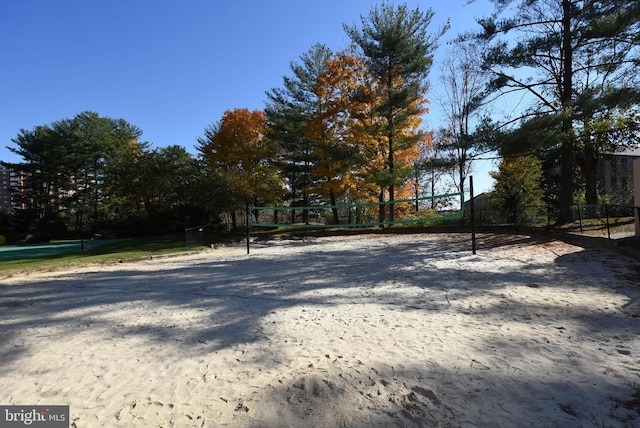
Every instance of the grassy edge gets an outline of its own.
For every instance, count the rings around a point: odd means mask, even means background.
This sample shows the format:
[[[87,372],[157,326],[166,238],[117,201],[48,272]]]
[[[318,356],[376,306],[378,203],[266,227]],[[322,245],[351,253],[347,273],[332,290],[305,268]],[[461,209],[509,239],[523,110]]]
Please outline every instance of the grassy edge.
[[[0,278],[6,278],[21,275],[40,272],[51,272],[83,266],[108,264],[137,259],[169,254],[186,254],[184,238],[178,234],[158,237],[148,238],[140,238],[103,245],[82,252],[78,251],[69,253],[1,262],[0,267]]]

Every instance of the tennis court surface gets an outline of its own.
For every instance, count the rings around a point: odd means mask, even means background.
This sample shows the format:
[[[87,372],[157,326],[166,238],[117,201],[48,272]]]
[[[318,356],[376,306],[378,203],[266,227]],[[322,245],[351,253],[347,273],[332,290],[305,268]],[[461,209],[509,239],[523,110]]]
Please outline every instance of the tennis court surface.
[[[12,245],[8,245],[0,246],[0,261],[9,261],[14,260],[29,259],[46,256],[50,256],[74,252],[79,252],[83,249],[85,250],[99,246],[114,243],[123,239],[110,239],[108,240],[78,240],[56,241],[38,244]]]

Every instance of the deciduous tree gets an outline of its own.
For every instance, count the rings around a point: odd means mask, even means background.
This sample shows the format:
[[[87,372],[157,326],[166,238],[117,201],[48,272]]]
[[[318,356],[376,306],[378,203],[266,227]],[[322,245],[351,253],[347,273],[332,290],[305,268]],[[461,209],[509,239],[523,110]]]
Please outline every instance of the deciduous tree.
[[[366,119],[368,105],[357,95],[362,93],[370,82],[368,70],[361,60],[353,55],[339,52],[326,61],[326,70],[318,76],[314,89],[318,102],[304,129],[306,137],[315,142],[316,162],[312,172],[315,179],[314,189],[327,197],[331,205],[336,205],[339,199],[343,202],[361,202],[367,199],[371,184],[365,181],[366,170],[365,165],[372,166],[376,159],[374,153],[366,148],[367,137],[364,133],[363,123]],[[338,223],[338,212],[333,208],[334,222]]]
[[[499,171],[490,173],[495,182],[495,190],[492,194],[493,198],[492,203],[497,205],[496,208],[503,212],[508,222],[517,224],[531,220],[526,216],[542,204],[543,191],[540,187],[542,172],[540,161],[533,155],[525,155],[521,156],[508,156],[503,159],[499,167]]]
[[[266,203],[275,203],[281,199],[283,192],[282,180],[273,164],[277,154],[277,148],[266,136],[266,116],[259,110],[250,111],[246,109],[234,109],[224,113],[220,121],[206,128],[204,137],[198,137],[198,149],[212,170],[221,172],[226,176],[236,192],[243,196],[244,200],[253,204]]]
[[[483,152],[485,144],[479,132],[483,119],[487,84],[489,75],[482,67],[482,58],[476,44],[468,41],[457,41],[451,47],[440,66],[441,86],[443,97],[439,100],[446,118],[446,123],[439,133],[443,137],[438,139],[438,151],[444,155],[442,159],[452,166],[454,174],[453,180],[459,192],[465,190],[465,181],[471,170],[473,160]]]

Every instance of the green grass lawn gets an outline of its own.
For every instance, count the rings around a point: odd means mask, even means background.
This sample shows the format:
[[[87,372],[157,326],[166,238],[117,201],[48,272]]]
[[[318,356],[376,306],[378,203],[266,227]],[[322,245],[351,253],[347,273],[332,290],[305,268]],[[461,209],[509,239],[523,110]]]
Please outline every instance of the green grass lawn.
[[[29,252],[31,246],[1,247],[0,258],[0,277],[35,271],[52,271],[79,265],[111,263],[123,260],[147,257],[165,254],[185,252],[184,236],[180,235],[168,235],[159,237],[109,241],[99,241],[100,245],[96,245],[97,241],[85,241],[85,251],[80,251],[80,241],[74,241],[63,243],[55,243],[50,247],[58,247],[59,251],[49,249],[45,246],[33,246]]]
[[[632,234],[634,233],[635,229],[634,217],[624,217],[620,218],[609,218],[609,229],[607,229],[606,219],[602,218],[594,219],[582,219],[582,229],[580,226],[580,222],[576,221],[559,227],[559,230],[565,231],[571,233],[575,233],[593,236],[606,236],[609,230],[611,234],[627,233]]]

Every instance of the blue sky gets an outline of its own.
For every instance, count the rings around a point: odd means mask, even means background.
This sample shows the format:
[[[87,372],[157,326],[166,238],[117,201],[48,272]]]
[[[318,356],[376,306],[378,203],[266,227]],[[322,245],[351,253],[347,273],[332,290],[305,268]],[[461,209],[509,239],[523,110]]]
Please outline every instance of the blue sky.
[[[266,90],[282,85],[282,75],[289,75],[289,65],[316,43],[323,43],[335,51],[343,49],[350,43],[341,25],[359,23],[361,15],[368,15],[370,8],[382,1],[368,0],[281,0],[267,1],[245,0],[225,1],[203,0],[22,0],[1,2],[0,11],[0,160],[16,161],[20,160],[6,149],[22,128],[31,129],[90,110],[112,118],[122,118],[143,130],[141,140],[150,142],[155,147],[177,144],[192,152],[196,138],[202,135],[205,127],[220,119],[225,110],[237,108],[263,109]],[[476,28],[475,18],[489,14],[492,8],[488,0],[478,0],[466,6],[467,0],[406,1],[410,7],[431,8],[436,13],[431,25],[434,32],[449,19],[453,26],[443,39],[435,60],[445,53],[447,42],[461,32]],[[488,170],[496,168],[485,161],[478,165],[475,174],[476,194],[491,186]],[[433,102],[430,114],[424,117],[427,128],[437,128],[443,124],[437,105]],[[437,94],[437,62],[430,78],[433,88],[432,100]]]

